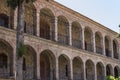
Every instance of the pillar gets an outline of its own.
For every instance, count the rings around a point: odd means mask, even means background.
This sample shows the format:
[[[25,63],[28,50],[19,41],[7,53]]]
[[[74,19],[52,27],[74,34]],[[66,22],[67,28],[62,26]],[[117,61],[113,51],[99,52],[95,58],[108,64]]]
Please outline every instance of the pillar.
[[[16,77],[16,64],[17,66],[16,57],[16,47],[14,47],[13,52],[13,75],[15,79]],[[15,45],[14,44],[14,46],[15,46]]]
[[[59,68],[58,63],[59,65],[58,61],[58,57],[56,57],[55,64],[55,80],[59,80]]]
[[[14,12],[14,25],[13,29],[16,30],[17,30],[17,7]]]
[[[72,46],[72,33],[71,29],[72,27],[72,23],[69,23],[69,27],[68,25],[69,29],[68,27],[69,31],[68,29],[69,41],[69,45]]]
[[[106,78],[106,65],[104,68],[104,75]]]
[[[93,40],[93,52],[96,53],[96,48],[95,37],[95,33],[93,33],[92,42]]]
[[[95,64],[95,71],[94,69],[95,73],[94,71],[95,79],[96,80],[97,80],[97,67],[96,69],[97,66]]]
[[[102,46],[103,50],[102,48],[103,52],[103,55],[106,55],[105,48],[105,37],[103,36],[102,42]]]
[[[120,44],[118,42],[118,55],[119,55],[118,59],[120,60]]]
[[[36,34],[39,38],[40,36],[40,11],[37,10],[36,13]]]
[[[57,24],[58,20],[56,16],[55,18],[55,40],[57,43],[58,39],[58,29]]]
[[[110,43],[110,47],[111,53],[111,57],[114,58],[113,51],[113,40],[111,40]]]
[[[70,60],[70,67],[69,71],[70,69],[70,74],[69,79],[72,80],[73,80],[73,69],[72,60]]]
[[[37,54],[37,80],[40,80],[40,56],[41,55]]]
[[[82,49],[85,49],[85,44],[84,33],[84,28],[82,31]]]
[[[111,73],[113,77],[114,75],[114,67],[112,65]]]
[[[84,71],[84,80],[86,80],[86,66],[84,61],[83,65]]]

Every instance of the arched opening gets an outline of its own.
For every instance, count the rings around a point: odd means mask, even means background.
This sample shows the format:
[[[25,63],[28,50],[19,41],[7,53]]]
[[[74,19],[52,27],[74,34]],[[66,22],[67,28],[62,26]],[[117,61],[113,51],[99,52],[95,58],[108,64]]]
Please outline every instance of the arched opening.
[[[119,54],[117,48],[118,50],[118,44],[116,40],[113,40],[113,55],[115,59],[119,59]]]
[[[92,38],[92,30],[88,27],[86,27],[84,31],[85,39],[84,38],[85,42],[85,50],[91,51],[92,53],[93,49]]]
[[[77,57],[73,59],[73,80],[84,80],[84,76],[83,73],[84,75],[83,67],[83,63],[81,59]]]
[[[40,37],[46,39],[50,40],[54,40],[54,34],[55,36],[54,31],[54,26],[55,28],[54,24],[55,22],[54,15],[51,10],[50,10],[46,8],[42,9],[41,8],[40,15]]]
[[[68,80],[70,75],[70,71],[69,73],[70,69],[69,71],[70,67],[68,57],[64,55],[63,55],[59,56],[58,62],[59,64],[59,80]]]
[[[8,28],[9,18],[6,14],[1,13],[0,16],[0,26],[2,26]]]
[[[99,64],[98,62],[96,67],[97,71],[97,80],[104,80],[105,78],[105,74],[104,76],[105,71],[104,73],[104,68],[103,64],[99,62]]]
[[[111,57],[110,44],[110,38],[107,36],[105,36],[105,49],[106,55],[107,57]]]
[[[86,79],[89,80],[95,80],[95,69],[94,71],[95,67],[94,64],[91,60],[87,60],[86,63]]]
[[[112,73],[113,69],[112,71],[112,66],[111,65],[107,65],[106,68],[106,76],[110,76],[113,75]]]
[[[7,5],[6,1],[5,0],[1,0],[0,11],[0,26],[7,28],[8,28],[9,22],[10,10],[10,9]]]
[[[101,33],[100,32],[96,32],[95,34],[95,38],[96,48],[96,53],[101,54],[102,54],[102,42]]]
[[[69,27],[68,29],[69,25],[68,20],[63,16],[58,16],[58,42],[62,43],[63,44],[69,44],[69,38],[68,40],[69,37],[69,33],[68,35],[69,32],[68,31]]]
[[[114,74],[115,78],[118,78],[120,75],[120,69],[117,65],[114,69]]]
[[[13,57],[14,59],[13,54],[13,48],[9,45],[10,44],[3,40],[0,40],[0,77],[8,77],[13,76]]]
[[[0,56],[0,68],[7,68],[8,67],[7,63],[8,59],[7,55],[3,53],[1,53]]]
[[[77,48],[82,48],[81,39],[81,27],[79,23],[77,22],[73,22],[72,25],[72,46],[76,47]]]
[[[25,10],[24,23],[24,32],[32,35],[36,35],[36,29],[35,20],[36,22],[35,17],[35,8],[33,4],[25,4]]]
[[[40,74],[41,80],[54,80],[55,74],[55,58],[52,52],[48,50],[43,51],[40,55]]]
[[[24,56],[23,57],[23,79],[28,79],[26,80],[31,79],[35,79],[36,78],[35,76],[36,72],[35,74],[36,70],[36,67],[35,69],[36,63],[35,64],[36,60],[36,53],[33,48],[27,45],[26,46],[26,52]]]

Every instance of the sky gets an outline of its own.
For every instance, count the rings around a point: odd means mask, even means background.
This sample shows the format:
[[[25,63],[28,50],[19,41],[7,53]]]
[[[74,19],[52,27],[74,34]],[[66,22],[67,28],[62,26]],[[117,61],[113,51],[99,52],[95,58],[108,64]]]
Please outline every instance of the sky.
[[[86,16],[95,21],[111,29],[116,32],[120,32],[119,31],[120,28],[118,27],[120,23],[120,0],[55,0],[55,1],[60,3],[65,6],[72,9],[73,10],[78,12],[85,16]]]

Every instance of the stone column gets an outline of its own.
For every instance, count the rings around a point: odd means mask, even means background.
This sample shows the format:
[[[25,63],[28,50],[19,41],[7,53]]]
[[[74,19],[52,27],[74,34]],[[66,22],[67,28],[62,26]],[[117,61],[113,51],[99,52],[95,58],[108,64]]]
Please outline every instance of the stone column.
[[[103,35],[102,46],[103,50],[102,48],[103,51],[103,55],[106,55],[105,48],[105,37]]]
[[[110,43],[110,47],[111,53],[111,57],[114,58],[113,49],[113,40],[111,40]]]
[[[73,69],[72,60],[70,60],[70,70],[69,68],[70,72],[70,77],[69,75],[70,78],[68,79],[73,80]]]
[[[58,28],[57,23],[58,25],[58,20],[56,16],[55,19],[55,40],[57,43],[58,39]]]
[[[118,42],[118,55],[119,55],[118,59],[120,60],[120,44]]]
[[[36,13],[36,35],[40,37],[40,11],[37,10]]]
[[[93,40],[93,50],[95,54],[96,52],[96,46],[95,37],[95,33],[93,33],[92,42]]]
[[[40,80],[40,56],[41,55],[37,54],[37,80]]]
[[[113,77],[114,75],[114,67],[112,65],[111,73]]]
[[[16,62],[17,64],[16,59],[16,47],[14,47],[13,52],[13,74],[15,79],[16,77],[16,64],[17,66]],[[14,46],[15,46],[15,45],[14,44]]]
[[[17,7],[14,12],[14,25],[13,29],[16,30],[17,30],[17,9],[18,11]]]
[[[104,67],[104,75],[106,78],[106,64]]]
[[[69,33],[68,31],[69,39],[69,45],[72,46],[72,34],[71,30],[72,26],[72,23],[69,23],[69,27],[68,25],[69,29]]]
[[[94,71],[95,76],[95,80],[97,80],[97,73],[96,64],[95,66],[95,73]]]
[[[82,29],[82,49],[85,49],[85,44],[84,33],[84,29]]]
[[[55,64],[55,80],[59,80],[59,68],[58,63],[59,65],[58,61],[58,57],[56,57]]]
[[[84,70],[83,68],[84,74],[84,80],[86,80],[86,66],[84,61],[83,66]]]

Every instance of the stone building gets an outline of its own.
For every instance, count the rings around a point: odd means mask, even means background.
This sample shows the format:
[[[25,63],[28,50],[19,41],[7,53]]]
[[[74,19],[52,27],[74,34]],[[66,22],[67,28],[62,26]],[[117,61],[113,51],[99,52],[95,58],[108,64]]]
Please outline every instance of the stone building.
[[[85,16],[78,13],[58,3],[53,0],[37,0],[36,2],[28,4],[25,4],[24,30],[24,43],[27,48],[26,54],[24,55],[23,60],[23,70],[24,80],[104,80],[105,76],[112,75],[116,76],[117,78],[120,74],[120,39],[116,37],[118,36],[117,33],[94,21]],[[0,80],[11,80],[15,79],[16,69],[16,64],[15,66],[16,60],[15,61],[16,56],[16,37],[17,15],[17,9],[15,10],[10,9],[12,8],[7,7],[5,0],[1,0],[0,9]]]

